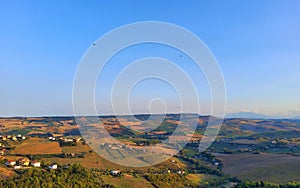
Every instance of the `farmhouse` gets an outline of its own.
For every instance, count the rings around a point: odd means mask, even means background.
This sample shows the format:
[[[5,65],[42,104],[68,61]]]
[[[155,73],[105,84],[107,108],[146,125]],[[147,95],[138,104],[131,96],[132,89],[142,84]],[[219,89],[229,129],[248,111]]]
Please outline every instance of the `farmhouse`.
[[[40,167],[41,165],[41,163],[37,161],[33,161],[32,160],[31,165],[35,167]]]
[[[27,137],[20,135],[22,134],[19,134],[15,137],[20,140],[25,140],[26,138]]]
[[[48,137],[48,140],[53,141],[57,140],[56,139],[55,137]]]
[[[64,140],[62,141],[67,142],[74,142],[74,139],[72,138],[64,138]]]
[[[30,160],[25,158],[21,158],[17,161],[18,165],[26,166],[29,166],[30,162]]]
[[[110,173],[112,175],[119,175],[120,173],[120,171],[118,170],[111,170]]]
[[[53,164],[47,167],[50,169],[57,169],[58,165],[57,164]]]
[[[18,165],[13,167],[15,168],[13,169],[21,169],[23,167]]]
[[[14,160],[7,160],[5,164],[7,166],[14,166],[16,163],[16,161]]]
[[[185,174],[185,171],[180,170],[176,173],[179,174]]]

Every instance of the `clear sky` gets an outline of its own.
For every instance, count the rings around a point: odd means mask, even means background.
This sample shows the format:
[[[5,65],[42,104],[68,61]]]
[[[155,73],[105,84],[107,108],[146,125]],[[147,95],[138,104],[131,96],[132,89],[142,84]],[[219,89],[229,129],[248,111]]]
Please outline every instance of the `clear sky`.
[[[205,42],[215,56],[222,70],[226,84],[228,99],[227,112],[251,111],[268,114],[288,114],[292,116],[300,115],[300,19],[300,1],[294,0],[275,0],[265,1],[261,0],[237,1],[232,0],[224,1],[91,1],[70,1],[53,0],[49,1],[0,1],[0,8],[0,101],[0,116],[72,115],[72,85],[76,69],[82,56],[90,45],[102,35],[119,26],[140,21],[162,21],[177,24],[193,32]],[[173,89],[161,83],[151,86],[155,81],[150,83],[146,82],[134,88],[145,92],[136,92],[137,105],[145,98],[153,96],[153,87],[162,95]],[[167,49],[161,50],[144,50],[152,47],[147,45],[138,49],[138,53],[128,53],[123,56],[127,60],[131,58],[152,55],[156,53],[176,61],[175,51],[166,56]],[[108,84],[113,78],[114,74],[107,73],[119,71],[118,65],[113,63],[107,67],[106,79]],[[197,73],[193,73],[189,66],[183,66],[196,81]],[[105,90],[105,86],[97,88],[99,105],[101,102],[101,91]],[[144,112],[138,107],[133,107],[133,112]]]

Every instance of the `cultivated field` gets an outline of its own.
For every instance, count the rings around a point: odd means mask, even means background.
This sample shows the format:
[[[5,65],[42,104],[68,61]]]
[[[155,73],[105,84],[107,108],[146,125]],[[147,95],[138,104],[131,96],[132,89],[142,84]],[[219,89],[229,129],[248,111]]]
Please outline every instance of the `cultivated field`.
[[[278,154],[226,154],[216,157],[223,161],[224,164],[223,171],[232,175],[243,179],[247,179],[261,181],[266,181],[278,183],[284,183],[295,180],[296,181],[300,181],[300,157],[295,157],[286,155]]]
[[[59,145],[59,141],[49,141],[48,137],[54,137],[58,139],[69,138],[76,139],[81,137],[80,133],[73,118],[69,117],[25,118],[0,118],[0,126],[2,150],[0,169],[0,176],[7,177],[15,173],[13,167],[5,165],[6,160],[16,160],[25,157],[43,162],[44,168],[51,163],[57,163],[61,169],[63,165],[72,164],[79,164],[88,168],[98,168],[106,171],[119,169],[124,176],[114,177],[104,174],[103,178],[105,182],[120,187],[152,187],[157,185],[166,187],[184,185],[187,181],[193,184],[212,185],[232,186],[230,180],[212,170],[222,171],[238,178],[276,183],[284,183],[292,181],[300,181],[300,157],[293,157],[300,154],[299,138],[300,132],[300,121],[293,120],[260,120],[238,119],[224,119],[226,126],[223,126],[218,138],[208,150],[206,154],[199,154],[197,143],[202,137],[207,117],[198,120],[199,124],[198,128],[194,134],[190,133],[182,136],[171,137],[179,141],[189,136],[192,141],[184,149],[178,158],[174,157],[154,166],[139,168],[135,168],[117,165],[103,158],[107,153],[114,157],[118,156],[129,165],[132,160],[124,157],[125,152],[129,152],[133,156],[149,164],[155,160],[151,152],[145,149],[139,149],[146,145],[148,149],[154,148],[157,154],[158,148],[165,153],[173,153],[171,148],[162,148],[152,144],[169,137],[169,135],[179,122],[176,115],[170,115],[166,121],[155,130],[146,134],[137,131],[143,131],[147,126],[154,127],[158,124],[154,121],[147,125],[137,123],[126,117],[120,120],[122,124],[131,128],[127,129],[112,117],[103,118],[106,130],[124,144],[111,143],[104,139],[97,143],[104,143],[96,151],[101,153],[101,157],[87,145],[92,142],[86,138],[71,144]],[[91,133],[90,138],[97,136],[99,123],[92,118],[80,118],[89,124],[83,131]],[[165,179],[172,180],[180,170],[189,171],[186,177],[175,180],[170,184]],[[216,154],[219,161],[210,155],[210,152]],[[25,136],[25,139],[16,139],[18,135]],[[168,170],[170,170],[170,176],[163,176]],[[145,179],[143,175],[152,175]],[[50,154],[63,154],[61,155],[48,155]],[[133,148],[129,150],[127,145]],[[264,154],[252,154],[264,152]]]
[[[58,154],[62,153],[62,148],[60,147],[58,142],[51,142],[44,139],[32,138],[31,139],[23,141],[23,143],[21,144],[16,145],[14,151],[13,150],[12,154],[22,154],[24,155],[29,154]]]
[[[87,145],[88,144],[83,145],[83,144],[79,142],[76,146],[63,147],[55,146],[62,150],[62,152],[67,154],[84,152],[85,153],[84,158],[63,158],[57,157],[45,158],[41,159],[43,160],[47,163],[56,163],[64,165],[65,164],[80,164],[85,167],[91,168],[112,169],[128,169],[128,167],[115,164],[107,160],[100,156]],[[180,168],[187,168],[186,164],[180,160],[175,158],[172,158],[158,165],[156,165],[153,167],[138,168],[142,170],[149,168],[158,169],[156,168],[165,169],[169,169],[180,170]],[[17,147],[22,148],[23,148],[24,143],[23,143]],[[46,141],[44,142],[51,143],[55,143],[59,144],[56,142],[52,142]],[[177,161],[175,163],[171,162],[173,160]],[[115,152],[117,151],[111,150]]]
[[[62,147],[62,151],[67,154],[74,153],[86,152],[86,153],[90,151],[91,150],[92,150],[87,144],[83,145],[83,144],[79,142],[78,144],[77,142],[77,146],[68,146]]]

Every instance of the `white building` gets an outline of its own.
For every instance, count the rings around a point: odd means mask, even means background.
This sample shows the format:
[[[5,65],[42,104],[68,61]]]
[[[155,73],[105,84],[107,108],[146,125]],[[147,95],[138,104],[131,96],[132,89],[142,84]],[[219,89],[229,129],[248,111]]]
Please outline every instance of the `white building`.
[[[40,167],[41,165],[41,163],[37,161],[34,161],[30,164],[32,164],[32,166],[36,167]]]
[[[185,174],[185,172],[181,170],[180,170],[176,173],[179,174]]]
[[[14,166],[14,169],[21,169],[23,167],[21,166],[17,165],[19,166]]]
[[[111,170],[110,173],[112,175],[119,175],[120,173],[120,171],[118,170]]]
[[[14,166],[16,163],[16,161],[12,160],[8,160],[5,164],[8,166]]]
[[[58,165],[57,167],[57,164],[52,164],[54,165],[50,165],[49,168],[50,169],[57,169]]]

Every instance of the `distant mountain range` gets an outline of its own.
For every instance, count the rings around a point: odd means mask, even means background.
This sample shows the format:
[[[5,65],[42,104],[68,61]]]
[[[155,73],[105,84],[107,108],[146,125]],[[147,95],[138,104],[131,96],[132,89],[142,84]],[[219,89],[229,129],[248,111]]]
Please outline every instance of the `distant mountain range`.
[[[280,115],[282,116],[278,115],[274,116],[262,114],[251,112],[240,112],[236,113],[231,113],[226,115],[226,118],[240,118],[257,119],[286,119],[284,118],[291,119],[300,119],[300,116],[286,116]]]
[[[239,112],[237,113],[231,113],[226,115],[226,118],[246,118],[253,119],[251,118],[265,119],[269,119],[274,118],[274,117],[262,114],[251,112]]]
[[[300,115],[298,115],[300,112],[298,113],[287,115],[269,115],[252,112],[242,111],[240,112],[234,113],[230,113],[226,114],[224,118],[233,118],[252,119],[287,119],[300,120]],[[71,115],[53,116],[32,116],[28,117],[16,116],[7,117],[3,116],[0,115],[0,119],[11,118],[17,118],[21,119],[32,118],[51,118],[58,119],[63,118],[72,119],[75,117]],[[166,114],[135,114],[134,117],[141,120],[145,120],[149,118],[149,116],[156,117],[163,116]],[[114,118],[117,116],[113,115],[109,115],[91,116],[86,116],[82,115],[84,116],[77,116],[80,117],[91,117],[110,118]],[[180,113],[171,113],[166,115],[170,115],[173,116],[178,116],[179,119],[180,117]],[[132,117],[132,115],[118,115],[120,116],[128,118]],[[211,115],[204,115],[198,114],[202,118],[208,117]],[[193,113],[184,113],[188,115]]]

